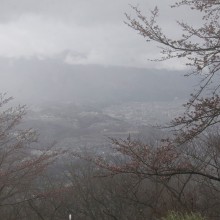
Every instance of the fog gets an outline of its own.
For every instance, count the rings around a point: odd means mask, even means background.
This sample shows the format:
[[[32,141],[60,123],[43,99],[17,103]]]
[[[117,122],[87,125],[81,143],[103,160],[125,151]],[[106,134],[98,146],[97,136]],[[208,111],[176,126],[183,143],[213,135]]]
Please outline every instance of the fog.
[[[199,17],[196,13],[186,15],[183,9],[171,10],[170,6],[175,2],[170,0],[165,3],[158,0],[153,2],[140,0],[103,1],[99,0],[88,1],[68,0],[61,1],[55,0],[38,1],[26,0],[17,1],[13,0],[0,0],[1,5],[0,14],[0,82],[1,92],[7,92],[9,96],[13,96],[16,101],[32,105],[39,103],[53,102],[98,103],[107,104],[129,102],[170,101],[178,99],[186,99],[196,81],[192,79],[187,79],[182,76],[187,72],[184,63],[177,60],[172,61],[152,62],[148,60],[160,56],[157,45],[149,44],[123,22],[126,21],[125,12],[129,14],[134,15],[130,5],[138,6],[146,15],[157,5],[161,9],[159,21],[167,35],[177,37],[181,30],[177,28],[176,21],[171,18],[191,20],[196,24]]]
[[[202,154],[204,163],[200,163],[195,144],[195,157],[182,142],[181,148],[175,149],[179,139],[173,139],[176,132],[161,128],[185,113],[184,105],[200,82],[195,76],[185,77],[190,72],[184,56],[179,58],[178,53],[171,59],[158,62],[163,56],[156,42],[148,42],[125,22],[129,16],[138,18],[133,7],[137,7],[148,19],[156,4],[160,10],[157,22],[161,25],[156,31],[164,33],[172,42],[181,42],[188,52],[187,43],[178,40],[184,37],[178,21],[189,22],[197,26],[202,16],[193,10],[191,14],[185,13],[185,7],[170,9],[176,0],[109,0],[0,0],[0,153],[0,216],[4,219],[69,219],[111,219],[152,219],[160,216],[155,212],[165,213],[169,210],[197,211],[196,207],[201,203],[200,208],[212,212],[204,201],[209,201],[212,192],[207,188],[212,179],[219,181],[218,170],[212,160]],[[199,122],[200,118],[203,122],[203,112],[200,108],[192,113],[196,119],[196,128],[202,127]],[[184,174],[184,179],[179,176],[171,181],[176,174],[169,176],[169,170],[175,173],[173,167]],[[194,173],[204,178],[204,185],[200,185],[200,178],[193,178]],[[190,129],[187,121],[183,118],[183,129]],[[218,159],[213,150],[210,154],[218,163]],[[217,174],[213,176],[206,173],[215,169]],[[211,200],[209,207],[216,209]],[[192,135],[183,133],[181,137],[187,137]],[[195,171],[190,160],[195,161]],[[215,104],[215,98],[210,102],[211,106]],[[198,197],[202,193],[207,197]],[[212,33],[212,26],[207,26]],[[120,175],[121,170],[125,170],[124,174]],[[186,170],[192,168],[193,173]],[[191,175],[194,182],[191,185]],[[93,178],[101,176],[106,178]]]
[[[184,62],[178,60],[158,62],[149,61],[149,59],[161,57],[156,44],[149,44],[134,31],[124,23],[126,19],[125,12],[130,15],[135,16],[130,5],[137,6],[147,15],[157,4],[161,10],[159,20],[166,34],[173,37],[178,37],[180,32],[173,17],[177,19],[193,19],[193,23],[197,23],[199,16],[195,14],[186,15],[183,9],[171,10],[170,6],[175,2],[171,0],[165,2],[136,0],[105,1],[97,0],[90,1],[66,0],[62,1],[56,0],[37,1],[27,0],[16,1],[12,0],[0,0],[1,5],[0,12],[0,91],[8,96],[14,97],[14,104],[27,104],[28,114],[25,119],[27,124],[42,133],[42,139],[56,139],[60,143],[73,136],[77,138],[85,135],[92,134],[89,138],[80,138],[85,141],[84,145],[97,146],[97,135],[109,133],[126,135],[131,131],[135,134],[139,132],[140,127],[169,120],[181,110],[181,104],[185,102],[197,81],[191,77],[187,78],[183,76],[189,71],[185,67]],[[72,140],[68,142],[74,144],[76,140]],[[80,147],[82,142],[77,142]],[[91,141],[95,139],[95,144]]]
[[[171,101],[177,98],[182,99],[186,98],[195,83],[192,79],[184,78],[184,71],[172,71],[122,67],[106,67],[95,65],[71,65],[64,63],[58,59],[49,59],[45,60],[33,59],[17,59],[12,61],[9,59],[0,59],[0,75],[1,79],[0,84],[2,91],[6,92],[18,100],[31,104],[43,102],[75,102],[82,103],[86,102],[95,103],[99,102],[108,103],[117,103],[129,101]]]

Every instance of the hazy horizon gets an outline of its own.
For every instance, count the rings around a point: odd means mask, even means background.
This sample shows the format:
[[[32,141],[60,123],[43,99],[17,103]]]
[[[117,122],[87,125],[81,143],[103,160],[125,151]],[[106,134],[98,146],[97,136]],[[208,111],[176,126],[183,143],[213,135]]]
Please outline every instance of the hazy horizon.
[[[184,71],[178,71],[160,70],[130,67],[91,65],[70,65],[63,62],[59,59],[46,59],[42,60],[34,58],[26,59],[2,59],[0,57],[0,78],[1,76],[0,86],[4,92],[7,92],[9,96],[13,96],[18,101],[26,102],[33,105],[42,102],[79,102],[83,103],[87,102],[94,103],[116,103],[134,101],[171,101],[175,99],[187,99],[189,92],[197,81],[184,77]]]

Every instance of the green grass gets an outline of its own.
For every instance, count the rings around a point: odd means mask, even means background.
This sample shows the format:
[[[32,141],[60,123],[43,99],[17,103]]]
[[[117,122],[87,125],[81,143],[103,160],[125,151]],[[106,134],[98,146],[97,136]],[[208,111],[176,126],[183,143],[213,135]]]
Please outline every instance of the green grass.
[[[197,213],[193,213],[187,214],[188,213],[183,214],[178,212],[171,212],[165,217],[161,219],[164,220],[205,220],[205,218],[201,216],[201,215]]]

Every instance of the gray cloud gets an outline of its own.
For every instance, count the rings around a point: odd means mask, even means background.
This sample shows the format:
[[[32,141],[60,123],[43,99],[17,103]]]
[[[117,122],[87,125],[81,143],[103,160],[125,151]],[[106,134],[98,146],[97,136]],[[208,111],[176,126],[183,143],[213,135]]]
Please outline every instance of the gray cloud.
[[[144,10],[149,11],[155,4],[160,6],[162,19],[160,20],[164,27],[166,32],[172,35],[179,33],[174,28],[172,21],[182,11],[170,13],[169,6],[173,1],[165,1],[157,0],[153,1],[139,0],[114,0],[110,1],[100,0],[18,0],[0,0],[0,56],[12,58],[17,58],[24,57],[26,58],[35,56],[41,59],[51,57],[58,56],[65,51],[69,51],[63,59],[64,62],[71,64],[91,64],[112,65],[133,66],[154,68],[155,64],[147,61],[147,58],[159,56],[159,52],[154,45],[146,44],[144,40],[122,22],[125,20],[124,12],[133,13],[128,4],[139,5]],[[169,62],[159,64],[156,68],[172,68],[183,69],[183,64],[176,62],[175,66]],[[185,17],[185,12],[181,14]]]

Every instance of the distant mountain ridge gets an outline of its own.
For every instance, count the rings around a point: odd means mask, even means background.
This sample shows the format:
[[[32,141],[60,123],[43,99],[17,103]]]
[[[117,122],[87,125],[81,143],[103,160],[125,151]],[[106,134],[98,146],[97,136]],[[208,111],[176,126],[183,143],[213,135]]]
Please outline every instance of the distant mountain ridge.
[[[0,58],[0,82],[1,92],[6,92],[18,99],[29,103],[49,102],[101,102],[112,103],[132,101],[170,101],[176,98],[183,99],[187,97],[196,83],[194,79],[184,77],[184,72],[161,70],[153,70],[133,68],[90,65],[69,65],[58,59],[50,59],[42,60],[34,58],[32,59],[17,59],[13,60]]]

